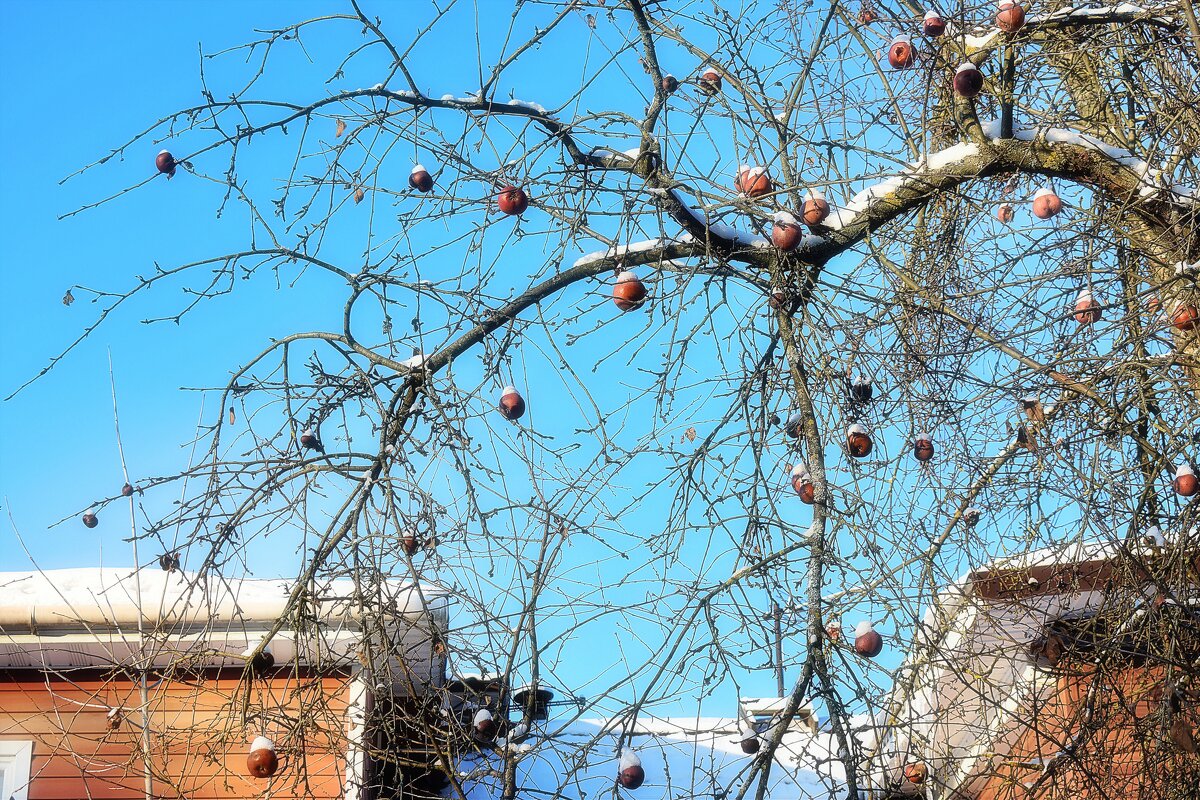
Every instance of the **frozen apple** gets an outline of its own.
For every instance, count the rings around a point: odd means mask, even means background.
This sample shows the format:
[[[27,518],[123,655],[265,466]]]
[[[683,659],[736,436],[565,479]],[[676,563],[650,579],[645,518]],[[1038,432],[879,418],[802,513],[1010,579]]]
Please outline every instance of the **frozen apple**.
[[[646,287],[633,271],[626,270],[619,273],[613,286],[612,293],[613,301],[621,311],[629,311],[641,307],[647,295]]]
[[[847,450],[852,457],[859,458],[864,458],[872,453],[873,445],[872,441],[865,428],[859,424],[855,424],[850,426],[847,432]]]
[[[945,33],[947,26],[946,22],[939,12],[931,10],[926,12],[923,19],[923,32],[926,37],[934,38],[939,37]]]
[[[423,193],[427,193],[431,191],[433,187],[433,178],[426,168],[420,164],[415,164],[410,173],[409,178],[409,183],[410,187]]]
[[[1090,325],[1099,321],[1102,317],[1102,311],[1099,303],[1090,289],[1085,288],[1078,293],[1074,305],[1074,320],[1081,325]]]
[[[999,0],[999,9],[996,16],[996,26],[1006,33],[1016,33],[1025,23],[1025,12],[1021,5],[1013,0]]]
[[[912,66],[915,58],[915,50],[910,37],[906,35],[900,35],[893,38],[889,46],[887,57],[889,65],[895,69],[904,69]]]
[[[503,388],[498,406],[499,411],[505,419],[512,421],[520,419],[525,412],[526,406],[524,399],[514,386],[509,385]]]
[[[274,743],[269,739],[263,736],[258,736],[253,740],[247,760],[247,768],[250,775],[256,778],[270,778],[275,774],[278,768],[278,759]]]
[[[802,209],[802,217],[805,224],[811,226],[819,225],[827,219],[830,213],[830,206],[822,192],[815,189],[809,189]]]
[[[641,760],[637,753],[632,748],[623,748],[619,761],[618,783],[624,788],[634,790],[638,788],[645,782],[645,772]]]
[[[176,174],[177,162],[169,151],[163,149],[157,154],[155,162],[157,170],[161,173],[167,175],[169,180]]]
[[[870,621],[862,621],[855,628],[854,651],[865,658],[873,658],[879,655],[883,647],[883,638],[873,627]]]
[[[964,98],[973,98],[979,95],[982,90],[984,81],[982,74],[974,64],[967,62],[958,67],[953,78],[953,86],[955,93]]]
[[[1041,219],[1048,219],[1060,213],[1062,209],[1062,201],[1049,187],[1043,187],[1036,192],[1033,199],[1033,211],[1034,215]]]

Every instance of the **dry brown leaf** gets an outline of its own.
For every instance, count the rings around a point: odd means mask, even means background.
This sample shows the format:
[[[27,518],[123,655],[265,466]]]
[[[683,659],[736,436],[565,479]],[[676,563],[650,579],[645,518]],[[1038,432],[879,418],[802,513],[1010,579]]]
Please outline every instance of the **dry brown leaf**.
[[[354,196],[354,200],[356,204],[361,203],[365,196],[364,190],[360,187],[355,190]]]
[[[74,302],[74,298],[72,293],[69,288],[64,295],[62,299],[62,303],[66,306],[70,306]]]
[[[697,433],[695,427],[689,427],[684,434],[685,438],[690,442],[695,440],[697,437]]]
[[[336,137],[341,137],[344,133],[346,129],[346,123],[341,119],[337,119],[336,124],[335,131]]]
[[[230,407],[228,414],[228,423],[231,427],[235,424],[236,420],[235,412],[233,407]]]

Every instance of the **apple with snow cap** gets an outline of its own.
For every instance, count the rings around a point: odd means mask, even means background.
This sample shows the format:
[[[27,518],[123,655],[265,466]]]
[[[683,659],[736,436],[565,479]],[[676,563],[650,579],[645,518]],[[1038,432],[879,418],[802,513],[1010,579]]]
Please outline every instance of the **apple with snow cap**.
[[[811,505],[815,500],[815,489],[812,483],[810,474],[807,468],[802,464],[796,464],[791,471],[791,479],[792,487],[803,503]]]
[[[270,649],[265,647],[260,651],[255,653],[255,647],[251,647],[242,652],[242,656],[247,659],[251,673],[260,677],[275,666],[275,659]]]
[[[1092,291],[1086,287],[1078,293],[1074,305],[1074,318],[1077,323],[1084,326],[1094,324],[1102,318],[1102,310]]]
[[[1195,330],[1200,323],[1200,313],[1194,305],[1184,303],[1176,304],[1175,310],[1172,315],[1172,324],[1177,330],[1185,332]]]
[[[479,709],[475,714],[473,718],[472,724],[475,735],[480,738],[489,741],[495,738],[497,732],[497,728],[495,720],[491,711],[487,709]]]
[[[914,457],[921,462],[927,462],[931,460],[935,451],[931,435],[927,432],[917,433],[914,438],[913,449]]]
[[[419,163],[414,165],[410,173],[408,181],[410,187],[423,193],[427,193],[431,191],[433,187],[433,179],[431,175],[425,167]]]
[[[1021,5],[1014,0],[999,0],[999,9],[996,16],[996,26],[1006,33],[1015,33],[1025,24],[1025,12]]]
[[[168,179],[172,178],[175,174],[178,163],[170,152],[164,149],[159,152],[156,157],[155,162],[156,167],[160,173],[167,175]]]
[[[889,65],[895,69],[904,69],[912,66],[915,58],[915,49],[909,36],[905,35],[897,35],[890,43],[887,56]]]
[[[719,72],[712,68],[707,68],[702,74],[698,82],[700,89],[711,96],[716,94],[722,90],[722,78]]]
[[[836,642],[840,640],[842,633],[840,623],[836,621],[833,621],[826,624],[825,629],[826,636],[832,641]]]
[[[307,428],[301,433],[300,440],[300,444],[306,449],[315,449],[319,450],[321,446],[319,439],[312,428]]]
[[[646,287],[632,271],[625,270],[619,273],[613,286],[612,293],[613,301],[621,311],[629,311],[641,307],[647,295]]]
[[[530,203],[527,195],[522,189],[507,184],[496,194],[496,201],[499,208],[506,215],[515,216],[522,215]]]
[[[770,194],[773,190],[773,185],[765,167],[757,166],[742,165],[739,170],[735,185],[744,195],[750,198],[759,198]]]
[[[778,287],[773,287],[768,298],[768,303],[771,308],[776,310],[785,309],[790,306],[791,299],[789,294],[785,289]]]
[[[796,217],[787,211],[779,211],[774,216],[771,238],[773,245],[782,252],[791,252],[798,247],[803,238],[803,231]]]
[[[84,526],[90,529],[97,527],[98,523],[98,517],[94,509],[90,509],[82,515],[82,522]]]
[[[121,495],[125,497],[131,497],[134,493],[134,487],[127,482],[122,486]]]
[[[872,452],[873,446],[872,441],[865,428],[859,424],[852,424],[847,431],[847,448],[850,455],[856,458],[865,458]]]
[[[963,514],[963,520],[968,527],[973,528],[977,525],[981,518],[981,511],[974,507],[968,507]]]
[[[501,396],[498,406],[499,411],[505,419],[512,421],[520,419],[526,411],[526,405],[524,399],[514,386],[509,385],[502,389]]]
[[[1173,482],[1174,491],[1181,496],[1186,497],[1191,497],[1195,495],[1200,487],[1197,477],[1192,467],[1188,463],[1183,463],[1177,468]]]
[[[946,22],[937,10],[930,10],[925,13],[923,20],[923,32],[926,37],[934,38],[939,37],[945,33],[947,26]]]
[[[739,742],[742,752],[749,755],[753,755],[760,750],[761,742],[757,732],[750,726],[743,725],[741,729],[741,734]]]
[[[172,572],[180,568],[180,558],[178,553],[169,552],[162,554],[159,558],[159,564],[162,570],[166,572]]]
[[[996,214],[998,220],[1006,224],[1011,223],[1015,214],[1014,207],[1008,203],[1002,203],[998,208]]]
[[[802,209],[802,217],[805,224],[811,226],[819,225],[827,219],[830,213],[830,206],[822,192],[815,189],[809,189]]]
[[[873,397],[873,381],[861,375],[858,375],[848,382],[848,388],[850,399],[855,402],[864,403],[870,402]]]
[[[924,784],[928,776],[928,770],[926,764],[922,762],[913,762],[905,765],[903,772],[905,779],[910,783],[918,786]]]
[[[879,655],[883,647],[883,638],[873,627],[870,621],[862,621],[855,628],[854,648],[856,653],[867,658],[873,658]]]
[[[792,438],[797,438],[800,434],[804,420],[804,416],[802,412],[798,410],[789,415],[784,424],[784,430],[787,435]]]
[[[668,73],[662,77],[661,84],[663,91],[669,94],[675,92],[678,88],[678,80],[672,75]]]
[[[106,715],[106,726],[108,730],[115,731],[120,728],[123,720],[122,710],[118,707],[114,707],[109,710]]]
[[[278,768],[278,759],[274,743],[269,739],[263,736],[258,736],[253,740],[247,760],[247,770],[252,777],[259,778],[270,778],[275,774]]]
[[[410,556],[414,555],[418,550],[421,545],[414,529],[410,528],[405,530],[401,543],[405,553]]]
[[[1036,192],[1033,198],[1033,211],[1034,215],[1041,219],[1049,219],[1061,212],[1062,208],[1062,200],[1048,187],[1043,187]]]
[[[631,790],[638,789],[645,781],[645,772],[640,757],[632,748],[623,748],[619,761],[618,783],[624,788]]]
[[[984,81],[982,74],[972,62],[966,62],[958,67],[953,78],[953,88],[958,95],[965,98],[973,98],[979,95],[983,88]]]

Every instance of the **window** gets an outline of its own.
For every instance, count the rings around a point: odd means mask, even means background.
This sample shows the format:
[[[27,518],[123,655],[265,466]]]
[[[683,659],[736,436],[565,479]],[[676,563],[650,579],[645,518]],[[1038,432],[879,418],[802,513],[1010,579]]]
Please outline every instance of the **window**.
[[[32,752],[32,741],[0,741],[0,800],[27,800]]]

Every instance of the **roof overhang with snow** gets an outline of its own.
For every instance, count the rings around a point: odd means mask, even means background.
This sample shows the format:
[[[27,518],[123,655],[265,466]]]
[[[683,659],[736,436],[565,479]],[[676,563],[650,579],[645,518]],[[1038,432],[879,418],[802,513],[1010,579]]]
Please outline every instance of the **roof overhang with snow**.
[[[1029,726],[1034,710],[1055,693],[1059,680],[1038,653],[1038,644],[1054,624],[1083,619],[1111,608],[1118,597],[1130,619],[1145,613],[1158,595],[1154,578],[1167,559],[1178,562],[1178,552],[1168,553],[1155,546],[1088,543],[1043,550],[1000,561],[970,573],[941,594],[927,612],[911,653],[896,675],[896,682],[885,715],[876,721],[880,736],[870,760],[868,780],[872,787],[887,794],[918,794],[922,790],[903,777],[906,764],[922,761],[936,781],[939,797],[973,797],[991,773],[996,759],[1004,759]],[[1194,586],[1200,552],[1188,552],[1185,565]]]
[[[385,652],[420,662],[433,662],[429,644],[447,625],[448,594],[434,586],[389,581],[367,586],[341,579],[313,585],[303,595],[301,609],[290,608],[295,582],[281,579],[234,579],[177,571],[92,568],[0,573],[0,669],[114,668],[119,666],[204,668],[245,666],[245,651],[259,647],[281,619],[285,621],[268,645],[276,664],[319,664],[333,668],[356,660],[366,629],[372,637],[388,636]]]

